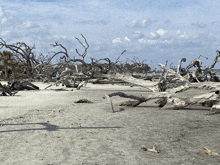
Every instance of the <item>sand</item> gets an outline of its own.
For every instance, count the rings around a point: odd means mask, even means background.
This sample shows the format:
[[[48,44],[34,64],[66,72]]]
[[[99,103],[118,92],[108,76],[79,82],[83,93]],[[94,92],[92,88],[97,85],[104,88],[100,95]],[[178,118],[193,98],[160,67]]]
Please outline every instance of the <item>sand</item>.
[[[128,94],[141,95],[145,96],[150,93],[147,89],[140,87],[133,87],[117,85],[107,85],[89,84],[79,90],[57,86],[53,86],[45,90],[47,83],[33,82],[36,85],[40,87],[40,91],[20,91],[14,96],[0,96],[0,165],[77,165],[81,164],[90,165],[94,164],[99,165],[119,165],[123,164],[134,165],[177,165],[181,164],[188,165],[197,165],[207,164],[214,165],[220,164],[220,156],[210,156],[204,153],[202,149],[205,147],[220,154],[220,123],[219,114],[211,115],[209,109],[198,105],[190,106],[181,110],[160,110],[153,101],[148,102],[136,107],[123,107],[115,106],[116,113],[112,113],[111,106],[107,99],[103,99],[104,94],[108,94],[121,91]],[[192,95],[208,92],[199,90],[190,90],[180,95]],[[158,147],[159,153],[155,153],[143,150],[142,147],[151,148],[154,146]],[[113,103],[118,103],[127,99],[116,97],[112,97]],[[81,99],[88,99],[94,103],[73,103]]]

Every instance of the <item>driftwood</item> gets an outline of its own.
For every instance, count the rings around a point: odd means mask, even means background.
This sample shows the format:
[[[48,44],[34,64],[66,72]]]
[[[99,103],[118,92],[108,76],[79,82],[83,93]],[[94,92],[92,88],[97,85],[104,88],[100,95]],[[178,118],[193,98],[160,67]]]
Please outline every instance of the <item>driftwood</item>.
[[[20,81],[15,81],[13,82],[8,84],[11,84],[11,89],[14,90],[26,90],[24,89],[29,90],[39,90],[39,87],[27,81],[19,82]]]
[[[150,93],[148,97],[144,98],[126,94],[121,92],[112,94],[106,96],[110,101],[113,112],[115,111],[110,97],[117,96],[133,99],[135,100],[133,101],[124,102],[119,105],[136,106],[149,100],[155,99],[161,109],[181,109],[191,104],[199,103],[203,105],[203,106],[212,107],[211,110],[214,111],[218,108],[220,108],[218,91],[220,88],[218,84],[208,83],[211,82],[220,82],[220,80],[215,71],[212,70],[219,60],[220,55],[220,51],[216,50],[217,54],[211,66],[207,67],[203,65],[200,57],[205,57],[201,55],[193,61],[185,68],[182,67],[182,63],[188,60],[185,58],[180,59],[178,65],[177,70],[171,68],[171,64],[167,68],[167,60],[165,64],[158,64],[162,70],[161,75],[147,75],[150,69],[149,66],[140,61],[137,57],[129,61],[134,63],[130,65],[127,61],[123,64],[118,60],[126,51],[125,49],[113,63],[109,58],[98,59],[92,58],[90,63],[85,62],[85,58],[89,47],[89,45],[85,37],[81,34],[86,44],[85,46],[78,38],[75,38],[80,44],[84,48],[84,52],[80,54],[78,50],[75,49],[77,54],[82,58],[78,59],[69,57],[68,50],[62,45],[57,42],[51,46],[61,48],[62,50],[58,52],[48,52],[53,53],[52,57],[47,56],[41,54],[37,57],[33,52],[34,46],[30,47],[24,43],[20,42],[11,45],[6,43],[1,37],[0,40],[0,49],[3,48],[9,49],[13,54],[13,60],[20,62],[15,66],[20,69],[16,79],[22,81],[15,81],[7,86],[3,85],[0,85],[0,89],[3,95],[13,95],[13,90],[21,90],[25,89],[30,90],[38,90],[39,88],[29,82],[37,79],[44,82],[55,82],[44,89],[46,89],[53,85],[57,85],[61,83],[69,88],[75,88],[79,89],[84,86],[91,80],[97,79],[96,83],[110,83],[125,82],[141,86],[150,89],[154,93]],[[193,88],[212,90],[214,90],[209,93],[191,98],[184,98],[178,97],[177,93]],[[51,64],[52,58],[62,54],[57,63]],[[0,72],[0,76],[5,77],[3,72],[12,69],[4,66],[4,70]],[[60,75],[60,79],[55,77],[58,72]],[[138,72],[141,69],[141,76]],[[16,80],[14,76],[12,80]],[[191,68],[195,70],[190,71]],[[5,74],[9,74],[7,71]]]
[[[205,147],[203,147],[203,151],[208,155],[213,156],[219,156],[219,154],[211,151],[211,150]]]
[[[12,92],[12,90],[10,86],[2,85],[0,82],[0,91],[1,91],[3,96],[7,96],[7,92],[10,96],[14,96],[17,92]]]
[[[108,98],[112,107],[113,113],[114,111],[114,109],[112,101],[110,98],[114,96],[119,96],[124,98],[128,98],[136,100],[137,101],[123,102],[118,105],[120,105],[124,106],[124,105],[128,106],[129,105],[134,107],[144,102],[148,102],[146,101],[157,99],[156,103],[160,105],[157,106],[161,107],[161,110],[178,110],[183,108],[189,105],[192,105],[198,103],[204,105],[208,105],[206,106],[213,107],[211,110],[217,106],[214,104],[218,103],[220,97],[219,92],[219,90],[215,90],[217,91],[210,92],[202,95],[195,96],[192,98],[183,98],[179,97],[175,94],[168,92],[155,92],[150,94],[146,97],[140,97],[132,95],[128,95],[124,93],[120,92],[114,93],[107,95],[105,95],[105,98]]]
[[[144,147],[141,147],[142,150],[147,151],[148,151],[156,153],[160,153],[160,149],[159,151],[156,146],[152,146],[154,147],[152,149]]]
[[[130,82],[129,83],[138,85],[149,89],[154,92],[159,92],[160,90],[159,86],[157,85],[160,83],[156,82],[153,82],[149,80],[138,79],[133,77],[134,76],[124,76],[119,74],[115,76],[118,79],[120,79],[126,82]]]
[[[82,87],[87,85],[88,81],[87,79],[86,81],[82,81],[82,82],[78,84],[77,89],[78,90]]]
[[[27,81],[19,82],[20,81],[16,81],[12,82],[8,82],[8,85],[2,85],[0,82],[0,91],[2,91],[2,95],[7,96],[7,94],[6,94],[7,92],[10,96],[14,96],[17,92],[18,93],[19,90],[40,90],[38,89],[40,88],[35,85]]]

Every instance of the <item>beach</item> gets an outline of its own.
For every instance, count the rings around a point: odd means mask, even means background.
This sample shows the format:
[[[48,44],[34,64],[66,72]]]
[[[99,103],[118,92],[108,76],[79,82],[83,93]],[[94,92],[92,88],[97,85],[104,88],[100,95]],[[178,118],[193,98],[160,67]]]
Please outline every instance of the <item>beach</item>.
[[[192,105],[187,107],[182,110],[160,110],[157,105],[153,100],[143,103],[136,107],[118,106],[114,105],[115,113],[112,112],[111,106],[108,100],[104,99],[104,95],[119,92],[140,96],[147,96],[150,92],[148,89],[137,86],[132,87],[114,84],[94,84],[88,83],[86,87],[83,87],[79,90],[54,85],[47,89],[45,89],[50,83],[34,82],[41,90],[29,90],[20,91],[14,96],[1,96],[0,115],[0,161],[2,165],[12,164],[31,165],[76,165],[80,164],[91,165],[119,165],[123,164],[134,165],[184,165],[199,165],[206,164],[214,165],[220,164],[220,157],[207,155],[202,149],[205,147],[216,153],[220,153],[219,136],[220,138],[220,125],[219,114],[210,114],[209,108],[198,105]],[[207,93],[207,90],[195,89],[191,89],[180,93],[180,96]],[[129,99],[117,97],[112,97],[113,105]],[[143,150],[143,148],[153,148],[155,145],[158,153]],[[93,103],[74,103],[81,99],[87,99]]]

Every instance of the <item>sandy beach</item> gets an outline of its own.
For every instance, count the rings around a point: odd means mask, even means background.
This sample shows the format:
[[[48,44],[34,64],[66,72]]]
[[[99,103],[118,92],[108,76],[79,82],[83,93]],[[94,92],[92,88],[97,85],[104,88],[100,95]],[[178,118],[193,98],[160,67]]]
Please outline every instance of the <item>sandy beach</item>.
[[[128,86],[105,84],[89,84],[79,90],[58,86],[53,86],[44,90],[49,84],[40,82],[32,82],[40,88],[40,90],[28,91],[20,91],[14,96],[1,96],[0,103],[0,165],[77,165],[81,164],[90,165],[119,165],[123,164],[134,165],[201,165],[216,165],[220,164],[220,156],[213,156],[207,155],[203,150],[203,146],[216,153],[220,153],[220,130],[219,132],[220,125],[219,114],[210,114],[209,108],[204,107],[197,105],[190,106],[181,110],[160,110],[152,100],[135,107],[115,106],[116,113],[112,112],[110,104],[103,96],[114,92],[122,92],[139,96],[147,96],[150,92],[145,88],[136,86],[132,87]],[[206,90],[200,90],[193,89],[180,93],[180,95],[193,95],[209,92]],[[113,96],[112,100],[114,104],[124,101],[128,99]],[[153,148],[155,145],[159,153],[142,150],[142,148]],[[87,99],[94,103],[74,103],[80,99]]]

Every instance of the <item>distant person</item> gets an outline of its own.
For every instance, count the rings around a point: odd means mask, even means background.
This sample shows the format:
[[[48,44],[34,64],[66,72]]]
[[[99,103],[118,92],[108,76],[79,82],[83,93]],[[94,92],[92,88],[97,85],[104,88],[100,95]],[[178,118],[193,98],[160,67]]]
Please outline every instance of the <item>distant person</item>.
[[[59,79],[60,81],[60,74],[58,72],[56,76],[58,81]]]

